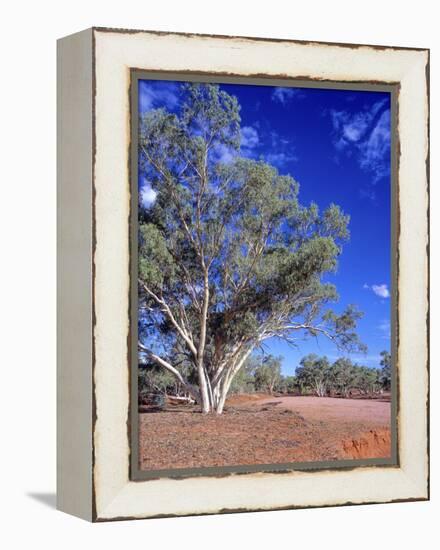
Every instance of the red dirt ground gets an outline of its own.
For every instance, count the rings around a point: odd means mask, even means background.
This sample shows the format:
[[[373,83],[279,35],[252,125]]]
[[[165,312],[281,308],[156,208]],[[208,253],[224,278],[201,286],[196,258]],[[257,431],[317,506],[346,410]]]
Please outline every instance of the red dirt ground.
[[[350,399],[323,397],[319,398],[312,396],[284,396],[282,397],[267,397],[263,400],[259,400],[259,404],[263,405],[268,402],[277,402],[277,408],[281,407],[290,409],[297,412],[302,415],[308,420],[323,420],[346,421],[344,420],[356,421],[381,425],[387,425],[390,421],[390,402],[371,399]]]
[[[142,470],[242,465],[367,458],[381,458],[390,456],[390,403],[379,400],[324,398],[296,396],[276,397],[261,395],[235,396],[229,399],[223,415],[201,415],[195,406],[168,406],[165,411],[140,413],[140,466]]]

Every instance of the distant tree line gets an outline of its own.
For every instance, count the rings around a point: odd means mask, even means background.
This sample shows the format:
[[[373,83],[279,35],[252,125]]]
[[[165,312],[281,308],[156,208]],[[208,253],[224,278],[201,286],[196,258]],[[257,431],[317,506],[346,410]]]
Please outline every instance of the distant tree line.
[[[331,363],[327,357],[319,357],[314,354],[307,355],[300,361],[300,365],[296,370],[295,376],[301,393],[312,393],[320,397],[334,395],[349,397],[354,393],[368,396],[391,390],[391,355],[386,351],[381,352],[380,368],[372,368],[353,363],[349,358],[342,357]]]
[[[391,354],[387,351],[381,351],[380,368],[373,368],[356,364],[351,359],[344,357],[339,358],[332,363],[327,357],[310,354],[302,358],[296,370],[294,375],[283,375],[281,371],[282,360],[281,356],[255,354],[250,356],[243,368],[239,371],[234,379],[230,389],[230,394],[238,394],[260,392],[274,394],[315,395],[319,397],[330,396],[338,396],[347,398],[353,395],[371,396],[391,390]],[[139,393],[141,402],[147,401],[150,395],[166,395],[181,398],[190,398],[187,389],[176,378],[163,369],[140,365],[139,384]]]

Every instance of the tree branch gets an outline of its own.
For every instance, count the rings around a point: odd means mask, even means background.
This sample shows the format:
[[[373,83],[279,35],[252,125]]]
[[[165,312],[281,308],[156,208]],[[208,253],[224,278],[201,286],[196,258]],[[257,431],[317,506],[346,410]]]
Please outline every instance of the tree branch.
[[[167,303],[162,299],[157,296],[148,286],[139,279],[138,281],[141,286],[145,291],[149,295],[160,305],[163,312],[166,313],[169,319],[180,335],[184,340],[187,344],[194,356],[197,357],[197,350],[194,344],[191,336],[185,329],[180,326]]]
[[[196,400],[196,401],[200,401],[200,395],[197,389],[185,379],[181,373],[174,367],[168,362],[159,356],[153,353],[150,349],[145,346],[140,342],[138,342],[138,348],[140,352],[146,353],[149,358],[157,364],[165,369],[175,376],[177,380],[181,383]]]

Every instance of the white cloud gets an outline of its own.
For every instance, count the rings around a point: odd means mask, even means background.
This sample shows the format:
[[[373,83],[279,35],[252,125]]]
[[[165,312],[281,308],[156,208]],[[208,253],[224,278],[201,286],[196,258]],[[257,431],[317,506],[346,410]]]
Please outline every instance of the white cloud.
[[[390,109],[385,107],[387,100],[380,100],[367,109],[354,113],[343,111],[330,110],[330,114],[334,131],[333,143],[337,151],[343,152],[349,156],[354,156],[359,166],[364,172],[372,174],[373,178],[371,184],[375,185],[381,178],[389,175],[390,171]],[[375,200],[375,193],[370,189],[362,189],[361,196]]]
[[[282,137],[276,131],[271,131],[269,137],[270,141],[270,145],[267,149],[267,153],[264,158],[267,162],[280,168],[288,162],[296,162],[298,158],[295,153],[295,149],[290,140]]]
[[[161,82],[151,83],[144,81],[140,81],[139,86],[139,108],[140,112],[145,112],[153,108],[163,107],[167,107],[168,109],[172,109],[176,107],[178,102],[178,87],[176,83],[170,82],[165,83]]]
[[[260,143],[258,132],[253,126],[245,126],[241,128],[241,155],[251,158],[255,157],[254,150]],[[222,143],[216,142],[211,150],[212,160],[215,162],[219,162],[225,164],[231,163],[236,157],[238,153],[235,149]]]
[[[383,338],[388,340],[391,336],[391,327],[389,319],[385,319],[378,325],[378,329],[383,333]]]
[[[141,187],[140,192],[140,201],[143,207],[148,209],[149,208],[153,205],[155,201],[157,196],[157,192],[156,191],[152,189],[149,183],[146,183]]]
[[[241,146],[244,148],[251,149],[256,147],[259,143],[259,138],[258,133],[254,127],[250,126],[246,126],[241,128]]]
[[[272,152],[274,153],[269,153],[266,157],[267,162],[278,167],[282,166],[288,162],[293,162],[298,160],[296,156],[292,153],[290,154],[286,152],[277,152],[279,153]]]
[[[372,172],[375,176],[375,181],[389,174],[390,170],[390,123],[390,111],[386,110],[382,114],[366,140],[359,145],[360,154],[359,163],[362,169]]]
[[[219,162],[224,164],[228,164],[232,162],[232,161],[237,155],[236,151],[232,148],[220,143],[216,143],[212,150],[214,162]]]
[[[382,298],[389,298],[390,296],[390,292],[388,288],[387,284],[383,283],[384,284],[377,284],[369,285],[366,283],[364,283],[362,288],[364,289],[373,291],[376,295]]]
[[[359,191],[359,196],[362,198],[366,198],[373,202],[375,201],[377,196],[375,191],[373,187],[368,187],[366,188],[360,188]]]
[[[386,284],[381,284],[379,285],[372,285],[371,288],[374,293],[378,296],[382,298],[388,298],[390,297],[390,293],[388,288]]]
[[[301,90],[297,88],[275,87],[273,91],[271,96],[273,101],[278,102],[284,105],[288,102],[287,101],[292,99],[295,97],[301,99],[304,95]]]

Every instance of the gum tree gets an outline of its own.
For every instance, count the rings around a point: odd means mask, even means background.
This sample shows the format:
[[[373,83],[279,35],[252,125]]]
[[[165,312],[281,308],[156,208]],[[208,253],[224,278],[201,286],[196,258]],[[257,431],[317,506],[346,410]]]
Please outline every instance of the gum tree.
[[[302,385],[311,389],[319,397],[324,397],[326,396],[330,386],[332,377],[332,372],[331,365],[327,357],[319,357],[315,354],[309,354],[301,359],[300,364],[295,373],[298,380]]]
[[[385,350],[380,353],[381,359],[380,363],[381,369],[379,377],[382,387],[385,391],[389,391],[391,388],[391,378],[392,380],[391,371],[391,354]]]
[[[277,357],[270,354],[261,358],[258,365],[255,370],[254,376],[256,389],[260,391],[267,391],[269,394],[273,394],[275,388],[281,381],[281,370],[282,358],[281,356]]]
[[[352,389],[353,389],[357,374],[357,367],[349,358],[341,357],[333,363],[331,371],[331,386],[345,397],[349,396]]]
[[[275,167],[263,161],[240,156],[240,110],[237,99],[214,85],[182,85],[179,109],[173,112],[162,109],[151,110],[141,117],[139,128],[139,172],[156,193],[155,201],[146,207],[140,204],[139,226],[139,294],[140,298],[139,349],[141,362],[161,367],[171,373],[200,405],[203,412],[221,413],[232,381],[252,352],[270,338],[277,337],[293,344],[307,335],[324,335],[345,349],[354,350],[360,347],[355,331],[360,314],[352,305],[337,315],[328,305],[337,299],[336,287],[322,281],[324,275],[335,270],[344,240],[348,239],[348,217],[334,204],[321,213],[315,203],[304,207],[298,200],[299,185],[291,176],[280,174]]]

